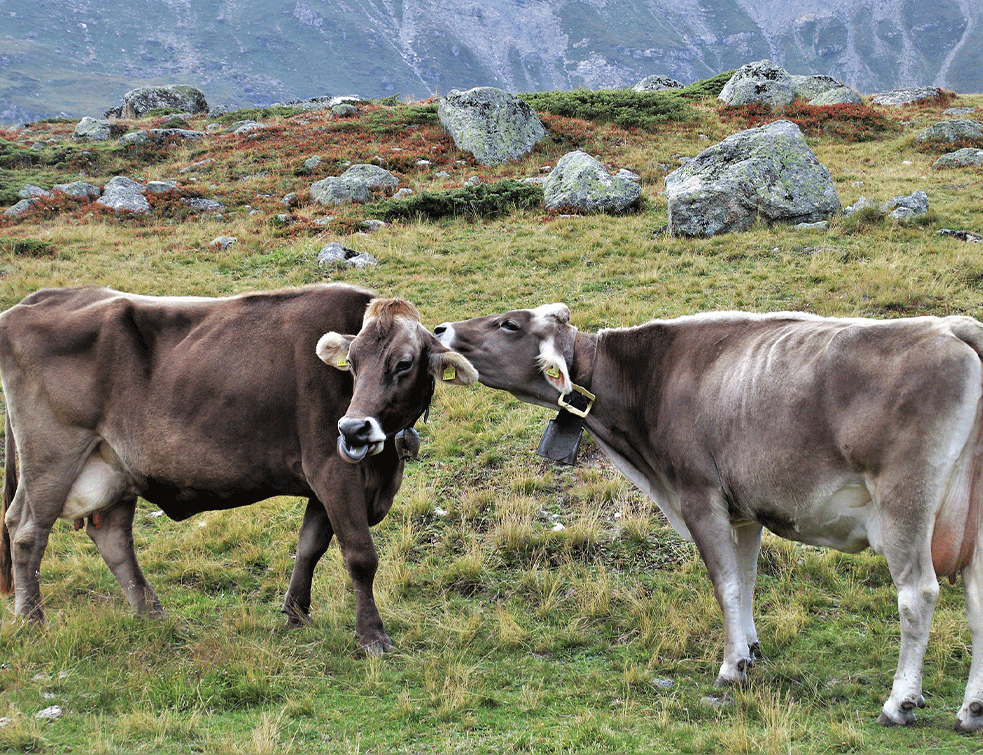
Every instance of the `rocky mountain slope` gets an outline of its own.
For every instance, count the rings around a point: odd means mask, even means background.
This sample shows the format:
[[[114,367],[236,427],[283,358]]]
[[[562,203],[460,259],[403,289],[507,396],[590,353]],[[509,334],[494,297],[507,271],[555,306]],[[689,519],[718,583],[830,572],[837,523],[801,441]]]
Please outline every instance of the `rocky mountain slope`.
[[[493,85],[514,91],[630,86],[647,75],[661,73],[686,83],[768,56],[793,73],[828,73],[865,93],[909,85],[935,85],[965,93],[983,91],[983,8],[978,0],[683,0],[232,0],[210,3],[175,0],[0,0],[0,122],[24,121],[52,115],[95,115],[119,103],[125,90],[144,84],[188,83],[203,89],[210,104],[257,105],[318,95],[353,93],[372,98],[394,95],[419,98],[478,85]]]

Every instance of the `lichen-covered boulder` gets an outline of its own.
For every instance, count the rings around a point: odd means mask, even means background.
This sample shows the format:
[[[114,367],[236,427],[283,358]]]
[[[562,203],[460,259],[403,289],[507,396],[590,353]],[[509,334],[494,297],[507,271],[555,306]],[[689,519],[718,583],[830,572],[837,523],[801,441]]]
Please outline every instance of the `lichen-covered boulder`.
[[[983,149],[971,148],[966,147],[943,155],[936,160],[932,167],[938,170],[939,169],[969,167],[983,167]]]
[[[438,116],[443,129],[452,137],[457,148],[472,153],[479,162],[485,165],[494,165],[517,159],[530,151],[547,133],[540,119],[526,102],[502,90],[491,87],[478,87],[466,91],[452,90],[439,101]]]
[[[971,119],[953,119],[939,122],[925,129],[914,138],[916,142],[942,142],[951,143],[963,140],[979,141],[983,145],[983,122]]]
[[[90,201],[98,199],[102,193],[99,187],[90,183],[82,181],[75,181],[70,183],[56,184],[52,187],[52,191],[59,191],[75,198]]]
[[[626,171],[612,176],[602,163],[582,151],[575,151],[562,156],[543,184],[545,206],[547,210],[619,213],[635,204],[640,197],[641,191],[637,176]]]
[[[104,185],[102,196],[95,202],[117,212],[124,211],[139,213],[149,213],[150,205],[145,195],[146,188],[134,180],[121,176],[116,176]]]
[[[123,99],[122,118],[140,118],[152,110],[163,109],[173,109],[192,114],[207,113],[209,109],[204,93],[197,88],[187,85],[167,85],[136,88],[125,93]]]
[[[816,106],[822,106],[846,104],[863,104],[863,97],[855,90],[846,86],[839,86],[832,89],[826,90],[807,102],[808,104]]]
[[[367,201],[370,196],[370,189],[378,187],[391,188],[399,184],[399,179],[388,171],[378,166],[370,164],[356,164],[347,169],[341,176],[331,177],[315,182],[311,186],[311,195],[314,200],[324,205],[341,205]]]
[[[763,103],[773,107],[786,105],[792,102],[795,96],[791,77],[788,72],[768,59],[747,64],[738,69],[726,83],[718,96],[726,105],[737,106],[758,103]]]
[[[633,86],[633,90],[637,92],[652,91],[659,91],[682,88],[685,86],[680,82],[665,75],[651,75],[643,79]]]
[[[837,88],[843,86],[843,84],[829,75],[792,75],[790,78],[795,96],[803,100],[808,101],[817,97],[823,93]]]
[[[891,107],[899,107],[919,103],[933,99],[941,99],[942,90],[936,87],[916,87],[912,88],[898,89],[875,94],[871,99],[872,104]]]
[[[73,140],[78,141],[104,141],[110,139],[114,130],[114,124],[106,120],[100,120],[87,116],[82,118],[76,126],[72,136]]]
[[[780,120],[762,127],[741,131],[712,146],[667,176],[665,180],[669,217],[669,233],[679,236],[707,237],[727,232],[746,230],[759,220],[769,223],[788,223],[817,222],[838,213],[841,205],[829,172],[818,160],[808,146],[798,126],[788,121]]]

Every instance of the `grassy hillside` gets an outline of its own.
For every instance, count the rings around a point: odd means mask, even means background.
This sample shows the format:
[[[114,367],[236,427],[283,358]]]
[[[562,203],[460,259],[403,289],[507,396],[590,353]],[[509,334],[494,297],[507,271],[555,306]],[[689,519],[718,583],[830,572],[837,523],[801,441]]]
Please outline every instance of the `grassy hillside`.
[[[84,534],[58,523],[40,573],[50,621],[44,630],[21,625],[5,600],[0,607],[0,718],[0,750],[113,753],[734,752],[979,752],[981,738],[951,733],[971,660],[960,585],[943,586],[926,661],[925,708],[913,729],[888,731],[874,723],[896,668],[899,634],[895,592],[883,561],[869,553],[846,556],[765,536],[756,599],[764,656],[746,689],[717,690],[712,685],[722,655],[722,621],[696,550],[675,535],[653,505],[612,469],[589,441],[576,468],[549,465],[533,453],[549,413],[488,389],[441,387],[392,514],[373,531],[381,558],[376,597],[397,651],[382,658],[360,658],[353,635],[354,599],[336,547],[330,548],[315,576],[312,628],[287,631],[279,611],[305,502],[289,497],[174,524],[142,501],[135,521],[138,554],[169,615],[158,623],[131,618],[118,586]],[[148,294],[220,295],[328,280],[349,281],[416,302],[427,323],[564,300],[584,331],[715,309],[797,310],[869,317],[980,312],[983,289],[981,246],[938,235],[941,228],[983,232],[980,169],[933,171],[940,148],[915,147],[914,133],[941,119],[942,104],[901,110],[796,107],[780,114],[722,110],[716,101],[695,96],[645,106],[652,117],[626,129],[598,107],[544,98],[536,104],[552,135],[517,164],[481,167],[440,132],[433,103],[364,104],[355,118],[338,120],[319,113],[257,113],[269,127],[242,137],[218,132],[203,142],[124,148],[112,143],[76,146],[68,139],[75,123],[47,122],[0,136],[0,204],[12,204],[21,185],[87,180],[100,185],[114,175],[179,181],[179,191],[155,197],[148,217],[122,217],[63,197],[44,201],[20,220],[0,220],[0,307],[6,308],[39,287],[90,282]],[[904,227],[870,214],[833,220],[827,232],[775,227],[704,240],[667,238],[663,176],[686,158],[753,122],[782,116],[796,118],[847,206],[862,195],[882,201],[923,188],[931,199],[929,214]],[[641,175],[644,203],[636,215],[571,217],[547,214],[537,205],[485,218],[482,201],[445,216],[440,191],[535,175],[575,148]],[[374,234],[359,232],[367,208],[328,209],[310,201],[310,182],[370,160],[381,163],[427,201]],[[314,257],[331,240],[374,255],[381,264],[365,269],[319,269]],[[191,213],[180,199],[190,195],[217,199],[228,207],[221,215]],[[65,710],[57,721],[36,720],[34,714],[53,704]],[[222,234],[239,240],[223,251],[209,243]],[[983,106],[983,96],[962,96],[951,104]],[[292,210],[280,202],[291,191],[300,199]],[[316,154],[323,160],[312,172],[303,163]]]

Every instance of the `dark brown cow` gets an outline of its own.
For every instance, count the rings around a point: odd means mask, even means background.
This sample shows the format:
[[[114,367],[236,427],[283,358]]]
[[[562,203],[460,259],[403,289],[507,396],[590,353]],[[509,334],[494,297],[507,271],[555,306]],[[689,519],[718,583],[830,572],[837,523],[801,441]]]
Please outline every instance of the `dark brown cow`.
[[[378,653],[391,647],[372,595],[378,560],[369,529],[386,515],[401,484],[404,462],[396,448],[395,433],[411,427],[428,405],[446,350],[431,336],[410,338],[402,322],[371,315],[387,305],[370,292],[347,285],[320,286],[223,298],[155,298],[96,288],[41,290],[0,315],[0,369],[7,406],[5,509],[0,587],[15,592],[15,612],[32,620],[43,620],[38,568],[55,520],[88,518],[87,531],[137,613],[161,614],[161,605],[139,567],[133,548],[132,524],[138,495],[157,505],[176,521],[203,511],[243,506],[276,495],[308,496],[296,560],[283,608],[291,625],[309,621],[312,574],[335,534],[356,591],[356,632],[360,647]],[[339,456],[339,423],[354,396],[352,376],[326,366],[316,355],[317,343],[328,332],[356,333],[372,369],[388,370],[384,355],[400,354],[400,372],[355,380],[354,395],[363,414],[379,426],[369,453],[362,453],[357,438],[343,444],[349,453]]]
[[[583,335],[570,324],[568,307],[557,304],[441,325],[435,330],[440,340],[472,362],[483,384],[508,391],[525,401],[551,407],[580,385],[597,396],[585,419],[587,429],[621,472],[657,502],[677,532],[695,542],[708,569],[724,619],[725,649],[717,683],[742,682],[758,648],[751,603],[763,525],[783,537],[854,553],[868,547],[884,555],[898,591],[901,632],[900,664],[879,721],[887,725],[912,723],[916,707],[922,706],[922,666],[941,577],[963,576],[967,615],[973,638],[973,658],[964,700],[956,721],[957,730],[983,729],[983,548],[979,547],[983,486],[983,325],[970,317],[877,320],[824,318],[798,313],[714,313]]]

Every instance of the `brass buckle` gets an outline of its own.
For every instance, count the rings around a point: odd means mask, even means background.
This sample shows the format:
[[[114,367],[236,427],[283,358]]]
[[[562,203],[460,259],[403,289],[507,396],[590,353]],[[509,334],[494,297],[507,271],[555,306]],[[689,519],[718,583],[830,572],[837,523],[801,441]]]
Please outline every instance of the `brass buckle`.
[[[585,409],[581,409],[565,401],[563,395],[559,396],[557,402],[560,407],[580,417],[586,417],[593,405],[596,396],[586,389],[576,384],[572,384],[572,391],[580,394],[584,396],[588,399],[588,403]]]

